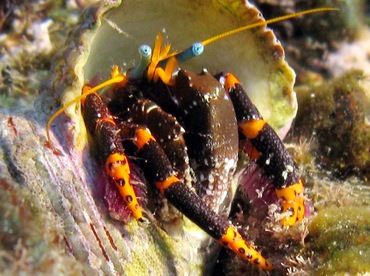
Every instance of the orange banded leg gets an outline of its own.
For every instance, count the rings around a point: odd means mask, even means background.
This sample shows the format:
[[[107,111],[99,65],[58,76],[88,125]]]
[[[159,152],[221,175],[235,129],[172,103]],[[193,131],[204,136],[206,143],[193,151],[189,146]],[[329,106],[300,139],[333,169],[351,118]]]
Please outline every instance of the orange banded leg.
[[[303,194],[304,190],[303,184],[299,177],[298,171],[291,156],[278,136],[268,123],[264,121],[261,115],[257,109],[253,104],[235,76],[231,74],[221,75],[220,79],[224,81],[224,85],[229,94],[234,106],[239,126],[240,133],[251,142],[253,146],[259,153],[257,161],[258,166],[264,170],[268,178],[270,178],[274,184],[277,196],[282,199],[282,212],[290,211],[291,215],[285,218],[280,221],[283,226],[291,226],[304,218],[304,198]]]
[[[233,251],[240,257],[258,267],[265,270],[271,270],[272,266],[265,258],[244,240],[234,227],[229,224],[228,220],[220,216],[207,206],[204,201],[187,186],[174,175],[173,169],[165,153],[147,129],[140,129],[136,131],[136,138],[135,142],[138,148],[138,155],[143,161],[144,172],[149,180],[154,182],[163,195],[180,211],[187,217],[212,237],[217,240],[220,244]]]
[[[118,189],[120,194],[127,205],[128,209],[132,212],[132,216],[143,223],[145,221],[133,187],[130,182],[130,167],[121,142],[118,128],[107,107],[96,93],[92,93],[87,95],[83,102],[83,116],[87,129],[94,139],[96,145],[102,155],[102,158],[105,162],[106,172],[114,182]]]

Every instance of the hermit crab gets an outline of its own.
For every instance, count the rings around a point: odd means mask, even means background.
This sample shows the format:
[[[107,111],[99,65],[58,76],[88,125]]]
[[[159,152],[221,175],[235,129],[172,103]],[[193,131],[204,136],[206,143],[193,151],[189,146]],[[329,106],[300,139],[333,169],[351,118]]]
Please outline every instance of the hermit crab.
[[[258,27],[257,36],[271,39],[272,34],[261,27],[273,22],[291,17],[310,13],[331,10],[327,8],[312,10],[264,22],[255,10],[247,5],[242,11],[253,14],[257,22],[191,45],[185,50],[173,51],[169,45],[163,46],[163,32],[157,34],[153,48],[143,45],[139,47],[140,61],[123,71],[115,65],[106,81],[100,81],[101,77],[98,73],[91,73],[96,64],[96,60],[86,67],[86,77],[91,80],[83,86],[81,94],[66,101],[65,105],[51,116],[47,124],[47,135],[49,146],[54,147],[49,133],[53,120],[72,105],[81,103],[84,123],[100,160],[104,163],[106,173],[117,188],[132,217],[143,224],[150,224],[151,214],[147,218],[134,187],[137,182],[147,182],[158,188],[161,194],[179,211],[222,245],[259,268],[270,271],[273,267],[239,232],[237,228],[229,223],[226,215],[232,196],[228,195],[234,175],[238,158],[239,145],[252,144],[248,151],[249,157],[256,162],[273,184],[284,214],[280,219],[281,226],[292,226],[303,219],[305,212],[303,186],[293,160],[275,131],[262,117],[237,78],[232,73],[224,72],[225,68],[213,75],[205,69],[197,73],[183,67],[189,61],[202,53],[204,47],[227,36]],[[267,83],[248,84],[246,91],[270,85],[269,90],[284,90],[288,103],[284,112],[294,114],[296,108],[291,88],[293,76],[283,60],[283,49],[275,41],[270,44],[277,67],[287,75],[273,75]],[[107,19],[109,27],[126,36],[128,32],[115,25],[113,16]],[[155,6],[165,9],[166,1],[156,1]],[[132,2],[128,1],[121,6],[128,10]],[[281,120],[275,119],[275,126],[282,125]],[[133,172],[134,168],[138,168],[139,173]],[[177,9],[183,4],[178,3]],[[186,4],[192,6],[194,2]]]

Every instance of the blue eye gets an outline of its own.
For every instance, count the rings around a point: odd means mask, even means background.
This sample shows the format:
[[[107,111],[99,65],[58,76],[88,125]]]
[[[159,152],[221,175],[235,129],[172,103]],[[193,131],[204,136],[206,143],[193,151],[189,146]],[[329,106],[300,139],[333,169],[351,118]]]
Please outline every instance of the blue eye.
[[[139,48],[139,53],[141,57],[149,58],[151,56],[152,52],[152,50],[150,46],[143,44],[145,45],[141,45]]]
[[[204,50],[204,45],[202,43],[198,42],[197,42],[193,44],[191,48],[192,50],[192,54],[193,52],[194,56],[198,56],[202,54]]]

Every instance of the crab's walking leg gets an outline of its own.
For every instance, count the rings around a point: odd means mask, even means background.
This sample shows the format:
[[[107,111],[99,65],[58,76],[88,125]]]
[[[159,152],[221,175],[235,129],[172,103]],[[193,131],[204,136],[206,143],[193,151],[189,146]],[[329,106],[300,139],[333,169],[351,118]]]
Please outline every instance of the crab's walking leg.
[[[107,107],[96,93],[90,93],[82,102],[84,121],[89,132],[94,138],[94,140],[105,161],[105,166],[107,174],[112,178],[129,210],[131,211],[134,218],[140,221],[145,221],[142,212],[132,185],[130,183],[130,167],[121,142],[118,128]],[[90,89],[88,86],[84,87],[84,92],[87,93]]]
[[[282,199],[282,206],[283,212],[290,211],[291,215],[282,219],[280,223],[284,226],[292,226],[298,221],[302,220],[304,216],[304,200],[303,193],[304,189],[303,184],[299,176],[298,171],[291,156],[286,149],[284,145],[274,130],[264,120],[247,95],[237,79],[231,74],[225,74],[224,85],[229,94],[234,106],[239,126],[240,132],[249,140],[259,153],[257,164],[265,171],[267,175],[273,182],[275,186],[277,196]]]
[[[160,191],[175,207],[212,237],[220,242],[224,246],[230,249],[242,258],[250,262],[254,265],[265,270],[272,270],[272,265],[266,259],[243,239],[239,233],[227,220],[222,218],[207,206],[191,189],[178,179],[174,173],[170,162],[162,149],[155,139],[147,129],[137,129],[135,143],[138,148],[138,155],[143,161],[143,167],[148,179],[154,182]]]

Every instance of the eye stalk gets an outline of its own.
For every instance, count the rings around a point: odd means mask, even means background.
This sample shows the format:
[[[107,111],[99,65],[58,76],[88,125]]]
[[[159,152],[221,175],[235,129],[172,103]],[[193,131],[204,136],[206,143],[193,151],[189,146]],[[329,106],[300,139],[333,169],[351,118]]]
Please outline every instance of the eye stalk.
[[[127,75],[129,79],[136,79],[134,80],[140,79],[143,77],[143,73],[148,66],[151,61],[152,53],[152,48],[149,46],[144,44],[140,46],[138,51],[140,56],[140,61],[138,65],[133,68],[129,70],[128,69]]]
[[[150,58],[152,53],[152,50],[150,46],[144,44],[139,47],[139,53],[142,58]]]
[[[198,56],[202,54],[204,51],[204,45],[200,42],[195,42],[197,43],[193,43],[190,47],[185,50],[181,52],[180,52],[174,56],[179,63],[181,63],[188,60]]]
[[[159,66],[163,68],[165,67],[170,58],[174,58],[177,62],[178,63],[182,63],[196,57],[201,55],[204,51],[204,47],[205,47],[202,42],[196,42],[191,45],[191,46],[184,50],[183,51],[172,54],[171,54],[159,63]]]

